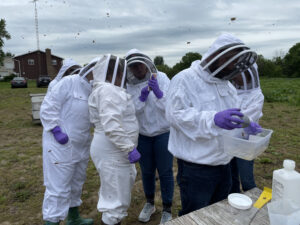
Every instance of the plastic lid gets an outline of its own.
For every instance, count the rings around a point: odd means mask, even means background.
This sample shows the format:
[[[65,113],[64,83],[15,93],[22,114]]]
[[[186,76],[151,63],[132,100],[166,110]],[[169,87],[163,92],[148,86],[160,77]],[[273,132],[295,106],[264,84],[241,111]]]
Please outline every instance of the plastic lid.
[[[241,118],[244,122],[242,125],[243,128],[245,128],[249,126],[251,122],[249,118],[249,117],[244,114],[245,115]]]
[[[283,167],[288,170],[294,170],[295,168],[295,161],[287,159],[283,161]]]
[[[243,194],[235,193],[233,193],[228,196],[228,200],[229,204],[235,208],[240,209],[244,209],[242,210],[249,209],[252,205],[252,200],[247,196]]]

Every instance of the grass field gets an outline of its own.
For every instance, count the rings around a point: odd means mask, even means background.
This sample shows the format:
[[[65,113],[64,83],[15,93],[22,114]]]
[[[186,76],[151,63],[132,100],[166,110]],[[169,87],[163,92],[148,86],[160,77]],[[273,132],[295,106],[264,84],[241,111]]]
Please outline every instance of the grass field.
[[[8,225],[12,224],[27,225],[35,225],[42,224],[42,220],[41,207],[44,193],[42,167],[42,151],[41,147],[42,127],[39,125],[33,125],[31,119],[31,106],[29,93],[37,93],[46,92],[46,88],[36,88],[34,82],[29,82],[29,87],[26,89],[11,89],[9,83],[0,82],[0,193],[0,225]],[[300,167],[300,79],[277,79],[261,79],[263,91],[266,95],[266,101],[263,111],[264,115],[260,123],[264,127],[274,130],[270,145],[266,152],[264,153],[255,160],[255,176],[258,187],[262,188],[265,186],[271,187],[272,175],[273,170],[282,167],[283,159],[288,158],[296,161],[298,172]],[[87,179],[83,190],[81,211],[84,216],[92,217],[97,222],[94,224],[100,224],[100,215],[96,209],[98,197],[99,180],[97,172],[90,160],[87,172]],[[134,225],[141,224],[136,220],[144,202],[140,172],[138,167],[138,174],[132,195],[132,202],[129,211],[129,215],[122,224],[129,224]],[[153,220],[147,224],[159,224],[161,208],[160,193],[157,191],[156,201],[158,209],[153,218]],[[176,216],[180,207],[180,200],[178,187],[176,184],[174,200],[173,215]],[[174,165],[174,174],[176,174],[176,162]],[[159,191],[159,182],[157,188]]]

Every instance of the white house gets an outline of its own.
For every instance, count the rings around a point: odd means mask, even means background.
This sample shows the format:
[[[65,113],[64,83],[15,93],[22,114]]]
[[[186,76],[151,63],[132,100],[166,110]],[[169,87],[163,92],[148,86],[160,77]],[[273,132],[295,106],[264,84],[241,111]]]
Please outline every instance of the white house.
[[[11,74],[15,74],[14,69],[14,62],[12,58],[12,57],[7,56],[4,58],[3,65],[4,66],[0,66],[0,80],[4,78],[4,77],[9,75]]]

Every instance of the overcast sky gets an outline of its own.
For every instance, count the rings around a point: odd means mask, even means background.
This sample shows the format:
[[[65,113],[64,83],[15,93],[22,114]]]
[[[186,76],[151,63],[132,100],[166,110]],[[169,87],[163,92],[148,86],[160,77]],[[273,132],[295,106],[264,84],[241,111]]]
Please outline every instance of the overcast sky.
[[[123,57],[130,48],[137,48],[153,58],[157,55],[163,56],[167,64],[171,66],[180,61],[181,57],[188,52],[198,52],[203,55],[210,45],[221,33],[228,32],[237,36],[253,49],[267,58],[285,54],[293,45],[300,41],[300,0],[255,0],[249,1],[239,0],[104,0],[39,0],[37,4],[38,14],[40,49],[51,48],[53,54],[65,58],[72,58],[82,64],[97,56],[107,53],[112,53]],[[34,4],[28,0],[0,0],[0,17],[6,20],[6,27],[12,38],[5,42],[4,51],[8,51],[16,55],[23,54],[37,49],[34,16]],[[231,20],[234,16],[235,20]]]

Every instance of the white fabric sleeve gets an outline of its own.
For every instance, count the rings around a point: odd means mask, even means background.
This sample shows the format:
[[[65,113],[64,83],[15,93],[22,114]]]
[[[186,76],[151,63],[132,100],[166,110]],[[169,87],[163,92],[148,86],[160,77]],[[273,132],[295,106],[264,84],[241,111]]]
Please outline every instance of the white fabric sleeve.
[[[160,109],[164,111],[166,106],[166,96],[169,88],[170,80],[165,73],[159,72],[158,73],[158,79],[157,77],[159,87],[160,89],[163,93],[163,97],[160,99],[155,98],[155,105]]]
[[[60,126],[60,113],[62,105],[63,105],[70,94],[71,92],[72,84],[72,80],[70,79],[64,79],[59,82],[52,88],[51,92],[47,93],[41,105],[40,112],[40,118],[43,126],[46,131],[50,131],[51,130],[57,126]]]
[[[241,112],[248,116],[250,120],[254,122],[258,122],[259,120],[263,115],[262,111],[264,102],[264,97],[261,91],[261,90],[255,92],[253,96],[249,95],[247,99],[243,100],[246,102],[241,102]]]
[[[105,134],[116,147],[120,150],[124,152],[128,153],[134,149],[135,145],[131,140],[130,137],[124,128],[122,124],[123,112],[126,110],[127,100],[126,96],[121,94],[125,94],[117,90],[113,87],[107,88],[108,87],[99,90],[99,94],[97,98],[97,106],[99,113],[100,120],[104,130]]]
[[[184,133],[186,136],[195,141],[198,138],[202,138],[209,139],[219,135],[221,129],[215,125],[214,121],[214,117],[217,112],[215,111],[198,111],[193,105],[188,96],[188,91],[192,91],[182,80],[178,79],[173,79],[170,84],[169,90],[167,96],[166,113],[166,117],[170,124],[170,125]]]

